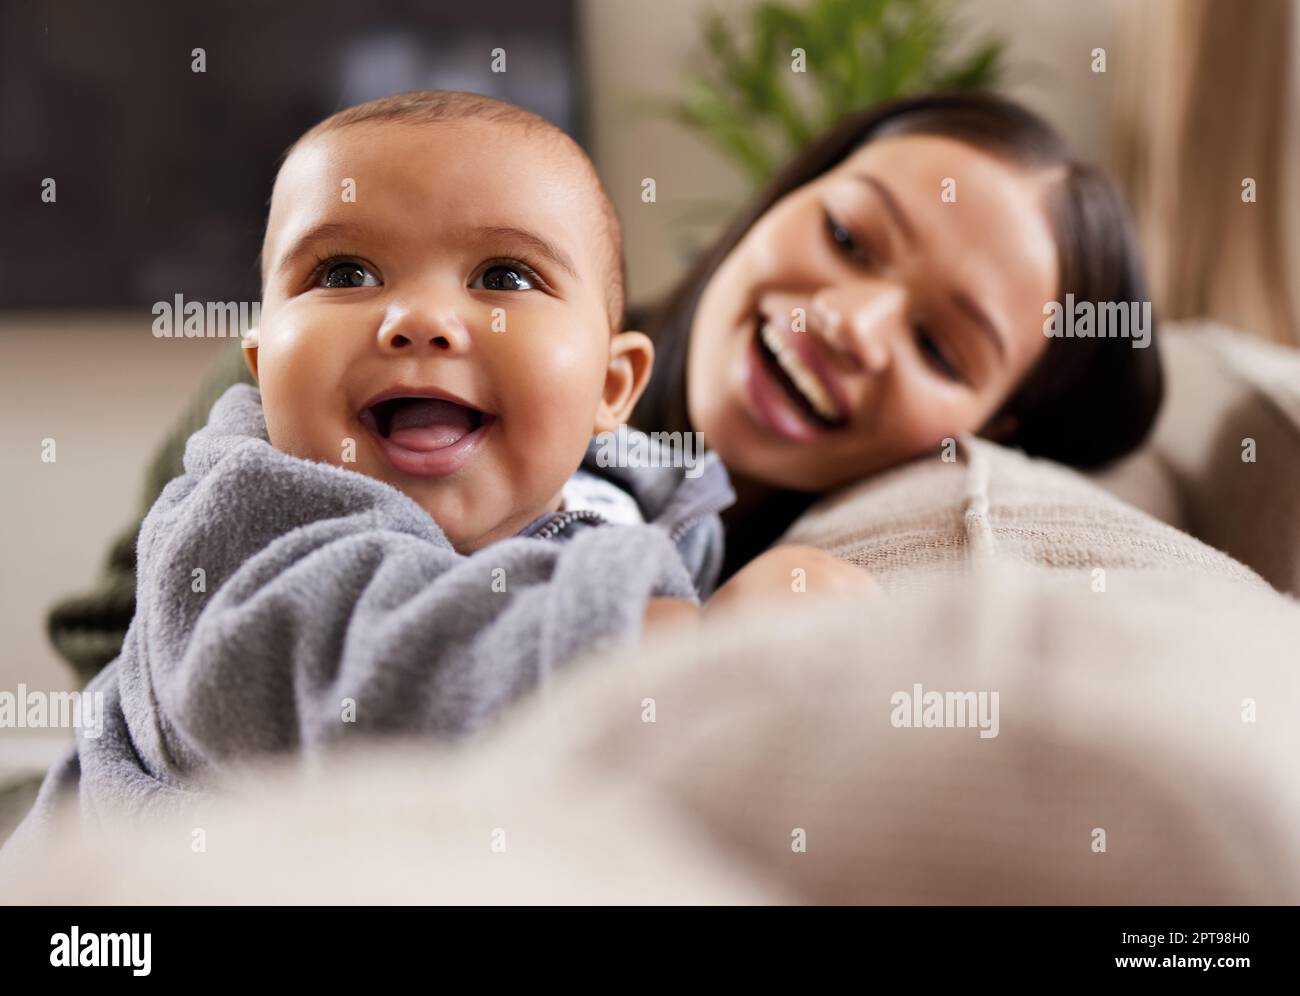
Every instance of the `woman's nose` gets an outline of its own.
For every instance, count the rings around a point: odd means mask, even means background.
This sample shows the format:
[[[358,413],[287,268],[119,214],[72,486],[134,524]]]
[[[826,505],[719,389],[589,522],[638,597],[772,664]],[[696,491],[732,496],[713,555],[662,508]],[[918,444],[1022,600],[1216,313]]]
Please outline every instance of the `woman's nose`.
[[[435,304],[420,306],[395,303],[388,309],[378,332],[378,344],[381,351],[388,353],[414,353],[427,352],[451,355],[463,353],[470,347],[470,337],[468,329],[453,309]]]
[[[811,302],[809,327],[817,332],[836,352],[852,358],[857,364],[870,373],[879,373],[888,367],[894,346],[901,332],[906,329],[906,313],[907,299],[905,289],[893,282],[871,279],[865,279],[822,289],[814,295]]]

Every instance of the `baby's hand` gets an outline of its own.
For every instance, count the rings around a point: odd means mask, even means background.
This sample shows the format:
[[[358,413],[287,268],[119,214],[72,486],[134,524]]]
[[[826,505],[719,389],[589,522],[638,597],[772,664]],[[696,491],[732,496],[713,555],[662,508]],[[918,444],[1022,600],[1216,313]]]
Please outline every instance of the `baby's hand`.
[[[795,545],[780,545],[772,548],[750,562],[717,591],[705,606],[705,612],[711,614],[719,610],[727,611],[744,604],[761,601],[801,604],[795,600],[813,596],[864,596],[876,594],[879,588],[869,573],[814,547]]]

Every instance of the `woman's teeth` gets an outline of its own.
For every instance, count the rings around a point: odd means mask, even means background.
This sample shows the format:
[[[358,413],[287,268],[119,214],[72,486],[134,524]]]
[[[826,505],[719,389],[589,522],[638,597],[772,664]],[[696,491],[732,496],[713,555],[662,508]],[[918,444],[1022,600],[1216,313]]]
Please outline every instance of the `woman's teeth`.
[[[784,341],[780,332],[771,322],[763,322],[760,329],[761,340],[786,375],[817,415],[829,422],[838,421],[840,414],[829,394],[816,377],[805,365],[794,349]]]

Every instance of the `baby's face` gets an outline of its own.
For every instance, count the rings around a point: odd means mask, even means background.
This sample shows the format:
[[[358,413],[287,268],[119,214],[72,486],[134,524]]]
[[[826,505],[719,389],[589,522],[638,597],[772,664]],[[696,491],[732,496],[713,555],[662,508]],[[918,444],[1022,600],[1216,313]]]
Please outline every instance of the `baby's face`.
[[[649,374],[649,343],[636,332],[610,337],[599,208],[590,182],[570,148],[517,126],[468,120],[435,124],[363,123],[324,134],[295,149],[276,180],[264,251],[265,289],[257,349],[249,356],[260,386],[271,443],[284,452],[354,470],[397,486],[426,509],[463,553],[512,534],[543,512],[557,507],[560,489],[579,463],[592,433],[611,430],[625,418]]]

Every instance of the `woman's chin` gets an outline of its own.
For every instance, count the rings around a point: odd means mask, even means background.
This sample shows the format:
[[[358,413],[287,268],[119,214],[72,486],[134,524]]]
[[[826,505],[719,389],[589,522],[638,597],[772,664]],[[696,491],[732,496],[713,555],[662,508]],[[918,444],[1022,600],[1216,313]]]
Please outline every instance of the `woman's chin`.
[[[824,474],[808,458],[814,454],[792,450],[788,443],[772,439],[770,435],[736,411],[730,417],[715,419],[703,429],[705,443],[711,451],[715,452],[733,477],[746,479],[769,488],[803,491],[820,491]]]

